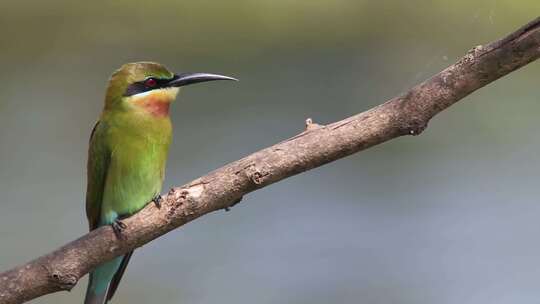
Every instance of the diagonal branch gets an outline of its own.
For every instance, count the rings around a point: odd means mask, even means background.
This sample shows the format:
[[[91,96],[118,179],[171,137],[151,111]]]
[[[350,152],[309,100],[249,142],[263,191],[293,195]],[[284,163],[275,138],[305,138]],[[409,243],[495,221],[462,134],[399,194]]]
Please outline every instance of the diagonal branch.
[[[21,303],[40,296],[62,290],[70,290],[82,276],[101,263],[123,254],[199,217],[213,211],[230,207],[248,193],[294,175],[336,160],[400,136],[421,134],[431,118],[469,94],[540,57],[540,17],[508,36],[485,46],[477,46],[454,64],[403,94],[367,111],[338,122],[323,126],[306,121],[307,127],[303,133],[220,168],[181,187],[170,189],[159,210],[151,203],[138,213],[124,221],[127,225],[123,239],[118,240],[110,227],[99,228],[52,252],[16,268],[0,274],[0,303]]]

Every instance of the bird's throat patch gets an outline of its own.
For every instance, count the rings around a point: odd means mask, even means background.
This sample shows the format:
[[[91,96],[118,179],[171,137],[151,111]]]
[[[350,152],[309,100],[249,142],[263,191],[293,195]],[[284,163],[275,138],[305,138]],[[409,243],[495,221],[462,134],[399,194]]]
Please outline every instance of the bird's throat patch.
[[[146,92],[134,95],[127,98],[129,103],[153,116],[158,117],[164,117],[169,115],[169,110],[171,102],[175,99],[178,92],[178,88],[168,88],[166,89],[159,89]]]
[[[143,106],[145,110],[153,116],[158,117],[164,117],[169,115],[169,111],[170,103],[168,102],[153,101],[149,101]]]

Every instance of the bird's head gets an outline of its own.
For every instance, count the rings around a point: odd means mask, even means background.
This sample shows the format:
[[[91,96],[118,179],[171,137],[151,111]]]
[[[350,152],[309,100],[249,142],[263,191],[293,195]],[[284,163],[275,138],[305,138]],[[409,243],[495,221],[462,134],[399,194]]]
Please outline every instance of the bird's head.
[[[106,94],[105,109],[125,109],[143,110],[159,116],[168,114],[169,105],[176,97],[181,86],[203,82],[217,80],[237,80],[231,77],[207,73],[180,73],[176,74],[171,72],[161,64],[153,62],[136,62],[122,65],[110,78]]]

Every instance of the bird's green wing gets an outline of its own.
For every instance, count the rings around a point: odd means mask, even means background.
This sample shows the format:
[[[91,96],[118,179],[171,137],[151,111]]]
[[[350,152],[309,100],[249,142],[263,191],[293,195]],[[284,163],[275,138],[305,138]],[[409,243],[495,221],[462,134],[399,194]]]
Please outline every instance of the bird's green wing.
[[[97,228],[99,224],[103,193],[110,160],[110,152],[105,141],[106,123],[98,121],[92,131],[90,138],[87,167],[87,182],[86,205],[87,218],[88,218],[90,231]]]

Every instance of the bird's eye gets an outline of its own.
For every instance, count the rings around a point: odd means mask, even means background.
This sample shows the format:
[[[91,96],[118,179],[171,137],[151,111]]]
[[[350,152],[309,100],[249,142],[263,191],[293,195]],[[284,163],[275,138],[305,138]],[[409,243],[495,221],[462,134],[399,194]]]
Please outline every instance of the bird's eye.
[[[153,78],[149,78],[144,82],[145,86],[150,87],[151,87],[151,88],[156,86],[157,85],[157,81]]]

